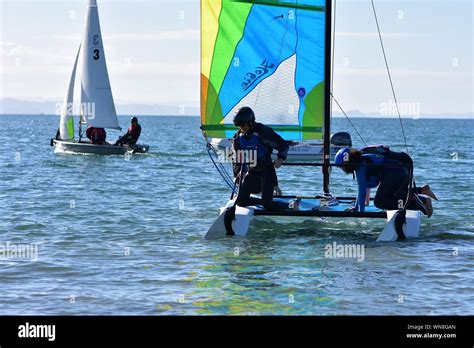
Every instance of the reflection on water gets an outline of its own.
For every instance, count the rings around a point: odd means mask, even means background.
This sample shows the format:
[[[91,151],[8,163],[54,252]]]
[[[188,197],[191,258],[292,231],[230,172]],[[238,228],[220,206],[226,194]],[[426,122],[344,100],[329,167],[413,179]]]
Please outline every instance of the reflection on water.
[[[278,247],[261,243],[233,243],[231,252],[213,255],[213,266],[204,267],[205,279],[193,280],[194,291],[188,296],[200,298],[192,303],[199,308],[195,311],[200,314],[227,314],[231,315],[248,314],[266,315],[279,314],[304,314],[310,312],[318,312],[317,307],[330,305],[331,301],[325,291],[325,287],[330,286],[330,276],[325,266],[327,260],[298,258],[292,259],[278,257]],[[207,297],[210,287],[214,290],[211,297]]]

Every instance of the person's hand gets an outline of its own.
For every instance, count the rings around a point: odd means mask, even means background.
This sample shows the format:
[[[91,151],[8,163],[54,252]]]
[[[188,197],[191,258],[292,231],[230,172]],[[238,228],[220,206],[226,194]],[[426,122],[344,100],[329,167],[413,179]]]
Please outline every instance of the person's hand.
[[[280,186],[274,186],[274,191],[273,195],[276,196],[282,196],[282,192],[280,188],[278,187]]]
[[[274,167],[278,169],[280,166],[281,168],[282,162],[283,164],[283,159],[279,158],[278,159],[274,161]]]
[[[366,191],[366,195],[365,204],[367,207],[370,203],[371,188],[367,188]]]

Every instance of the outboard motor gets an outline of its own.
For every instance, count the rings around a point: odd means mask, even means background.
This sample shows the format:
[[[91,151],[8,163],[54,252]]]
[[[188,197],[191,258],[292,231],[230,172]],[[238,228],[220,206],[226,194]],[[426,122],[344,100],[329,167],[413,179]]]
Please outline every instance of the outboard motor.
[[[346,132],[338,132],[331,135],[330,142],[333,145],[337,147],[352,147],[352,142],[350,134]]]

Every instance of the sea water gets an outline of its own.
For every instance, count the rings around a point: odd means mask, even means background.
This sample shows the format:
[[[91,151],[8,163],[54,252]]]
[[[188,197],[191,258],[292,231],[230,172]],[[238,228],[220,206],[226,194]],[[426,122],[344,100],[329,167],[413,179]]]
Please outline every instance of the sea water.
[[[411,315],[474,314],[474,193],[473,120],[407,119],[404,123],[409,152],[415,163],[415,177],[418,185],[429,183],[439,198],[432,219],[423,218],[420,238],[402,242],[376,243],[377,234],[385,227],[382,220],[287,218],[277,219],[263,218],[255,222],[247,237],[207,241],[203,237],[231,193],[209,160],[199,128],[199,117],[141,117],[142,133],[140,142],[151,145],[147,155],[109,156],[55,154],[49,140],[56,135],[58,116],[0,116],[0,213],[0,315],[82,315],[86,314],[135,315],[341,315],[392,314]],[[394,150],[405,151],[399,121],[395,119],[353,119],[364,140],[372,144],[390,144]],[[284,194],[318,194],[322,192],[321,168],[283,167],[277,171]],[[332,193],[340,195],[355,195],[358,187],[351,177],[334,168],[332,178]],[[334,119],[332,131],[350,131],[356,148],[364,144],[345,119]],[[108,132],[108,140],[117,140],[118,133]],[[120,124],[125,128],[129,118],[120,116]]]

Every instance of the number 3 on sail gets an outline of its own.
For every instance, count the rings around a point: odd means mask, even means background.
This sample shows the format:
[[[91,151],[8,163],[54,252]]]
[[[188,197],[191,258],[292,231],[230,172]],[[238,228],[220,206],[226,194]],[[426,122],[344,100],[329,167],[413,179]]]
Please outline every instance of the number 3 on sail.
[[[97,0],[89,0],[84,36],[76,57],[67,92],[62,107],[59,130],[56,138],[51,140],[51,144],[58,152],[87,153],[106,155],[123,155],[127,153],[141,153],[148,152],[150,146],[137,144],[114,146],[105,142],[105,129],[120,129],[109,79],[100,27]],[[78,126],[78,138],[75,137],[74,123],[73,119],[74,113],[73,103],[74,95],[74,87],[76,80],[76,69],[79,64],[81,75],[78,79],[81,85],[80,104],[80,112]],[[99,144],[82,140],[84,131],[82,124],[98,130],[102,129],[104,141]]]

